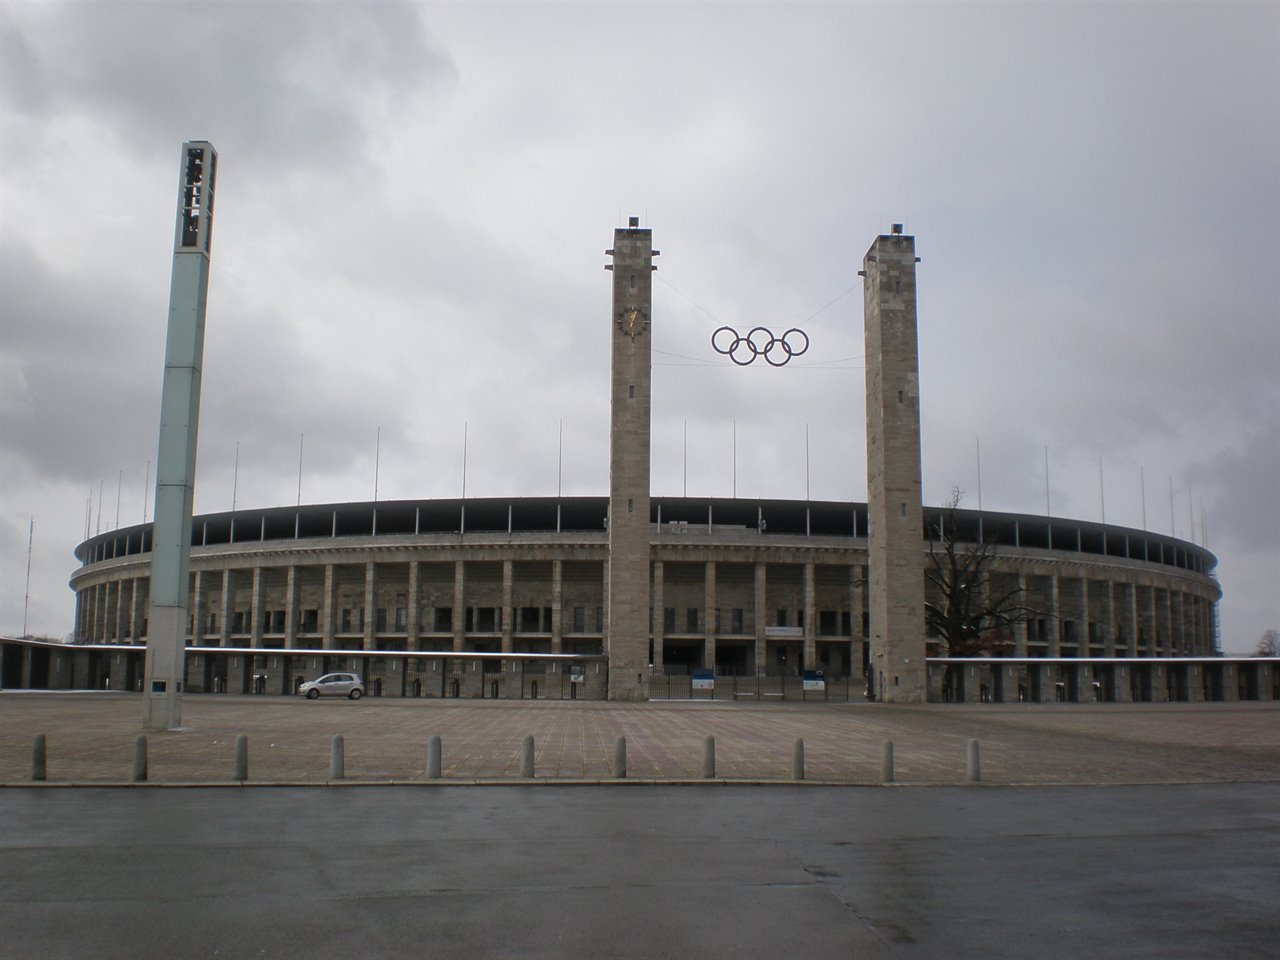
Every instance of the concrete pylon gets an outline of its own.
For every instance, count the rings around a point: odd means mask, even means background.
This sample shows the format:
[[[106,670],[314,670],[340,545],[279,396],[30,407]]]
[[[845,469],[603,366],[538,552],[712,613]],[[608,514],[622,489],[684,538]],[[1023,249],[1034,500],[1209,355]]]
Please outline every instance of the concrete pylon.
[[[159,434],[144,688],[143,725],[146,730],[176,729],[181,726],[181,702],[188,614],[190,545],[202,367],[217,153],[206,141],[189,141],[182,148]]]

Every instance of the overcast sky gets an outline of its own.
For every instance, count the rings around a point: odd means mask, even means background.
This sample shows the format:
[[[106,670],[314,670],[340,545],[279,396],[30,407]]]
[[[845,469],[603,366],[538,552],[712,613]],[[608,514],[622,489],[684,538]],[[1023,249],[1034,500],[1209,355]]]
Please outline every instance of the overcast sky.
[[[142,522],[148,460],[154,467],[180,143],[207,138],[220,151],[195,511],[294,504],[302,435],[304,503],[372,499],[376,483],[379,499],[459,496],[467,427],[467,496],[555,495],[561,423],[565,495],[607,495],[610,285],[604,252],[629,214],[639,216],[662,252],[654,286],[654,494],[802,498],[808,489],[814,499],[866,499],[860,260],[875,236],[899,221],[918,239],[925,502],[942,503],[954,484],[977,507],[979,437],[983,508],[1043,513],[1047,478],[1054,515],[1110,521],[1206,542],[1221,560],[1223,648],[1243,653],[1280,620],[1280,13],[1278,4],[585,4],[3,3],[0,28],[0,633],[22,630],[30,521],[35,518],[27,631],[62,637],[73,627],[72,550],[85,533]],[[813,346],[785,369],[735,367],[710,349],[717,325],[788,327],[803,323]]]

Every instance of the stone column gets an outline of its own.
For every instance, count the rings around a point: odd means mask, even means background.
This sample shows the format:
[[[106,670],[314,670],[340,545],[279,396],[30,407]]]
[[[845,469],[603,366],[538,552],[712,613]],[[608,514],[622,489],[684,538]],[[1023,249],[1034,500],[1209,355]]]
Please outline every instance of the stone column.
[[[665,601],[664,563],[660,560],[654,560],[653,565],[652,610],[653,627],[652,632],[653,653],[652,658],[652,672],[657,675],[664,674]]]
[[[106,592],[109,586],[100,583],[93,587],[93,611],[91,636],[94,641],[100,643],[106,641],[104,613]]]
[[[409,650],[418,650],[418,642],[421,631],[420,618],[420,561],[413,560],[408,563],[408,577],[407,646]]]
[[[140,611],[142,609],[140,599],[142,578],[134,577],[131,582],[129,621],[129,640],[137,640],[141,634]]]
[[[1131,624],[1131,633],[1128,640],[1129,655],[1137,657],[1141,625],[1138,597],[1138,581],[1135,576],[1128,585],[1129,595],[1129,612]]]
[[[851,564],[849,570],[850,646],[850,677],[863,676],[862,663],[863,638],[862,633],[862,614],[863,610],[862,597],[863,578],[861,565]]]
[[[1061,616],[1059,575],[1056,571],[1049,576],[1050,600],[1050,615],[1051,627],[1049,631],[1049,639],[1047,657],[1060,657],[1061,647],[1062,621]]]
[[[288,650],[296,647],[298,628],[299,572],[297,564],[290,564],[287,569],[286,577],[285,646]]]
[[[189,642],[193,645],[200,645],[203,639],[205,631],[204,619],[206,606],[203,571],[198,570],[193,573],[193,584],[191,592],[191,636]]]
[[[513,637],[515,614],[513,602],[513,561],[505,558],[502,562],[502,568],[501,649],[503,653],[513,653]]]
[[[327,562],[324,566],[324,576],[322,602],[320,614],[321,618],[320,626],[322,635],[321,645],[323,649],[332,649],[335,645],[335,637],[336,577],[334,564]]]
[[[368,560],[365,565],[364,615],[363,647],[366,651],[376,649],[375,632],[376,628],[377,602],[376,563]]]
[[[806,562],[803,569],[804,608],[804,631],[802,665],[802,670],[815,670],[817,665],[816,642],[818,619],[818,612],[816,608],[816,587],[815,564]]]
[[[235,597],[235,571],[230,568],[224,568],[222,582],[221,615],[219,646],[226,647],[230,645],[231,631]]]
[[[759,677],[767,672],[767,642],[766,631],[768,618],[767,605],[767,564],[761,560],[754,564],[754,589],[753,602],[755,674]]]
[[[1078,646],[1078,656],[1087,657],[1091,654],[1091,639],[1090,634],[1091,610],[1089,592],[1089,581],[1086,573],[1082,572],[1080,579],[1080,596],[1081,636]]]
[[[107,629],[107,613],[109,584],[103,583],[96,586],[95,609],[95,628],[94,637],[97,642],[103,642],[107,639],[106,635]]]
[[[452,615],[453,635],[453,648],[455,653],[461,653],[465,647],[465,580],[464,561],[458,559],[455,563],[454,589]]]
[[[263,570],[262,566],[255,566],[252,571],[250,626],[250,646],[257,648],[262,647],[262,590]]]
[[[73,636],[80,641],[84,639],[83,629],[84,627],[84,593],[83,589],[76,589],[75,593],[74,608],[74,619]]]
[[[1106,608],[1105,619],[1101,621],[1101,629],[1105,630],[1104,639],[1104,654],[1107,658],[1116,656],[1116,647],[1115,582],[1109,579],[1106,584]]]
[[[1148,647],[1150,655],[1154,656],[1158,655],[1157,650],[1163,637],[1163,632],[1160,628],[1157,593],[1158,589],[1153,582],[1149,589],[1150,599],[1150,615],[1151,629],[1148,639]]]
[[[552,625],[551,652],[555,654],[563,653],[563,560],[557,559],[552,561]]]
[[[123,579],[108,583],[107,588],[106,614],[104,631],[107,639],[120,640],[120,608]]]
[[[714,561],[707,561],[704,566],[704,663],[707,669],[715,670],[716,662],[716,631],[715,612],[717,600],[716,573],[716,565]]]

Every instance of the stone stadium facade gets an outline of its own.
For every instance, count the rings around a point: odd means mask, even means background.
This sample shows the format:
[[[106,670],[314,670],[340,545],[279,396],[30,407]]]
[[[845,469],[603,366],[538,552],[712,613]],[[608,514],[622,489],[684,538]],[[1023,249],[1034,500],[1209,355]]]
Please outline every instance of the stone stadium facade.
[[[304,680],[336,668],[361,671],[372,695],[425,697],[602,698],[607,692],[608,499],[578,497],[346,503],[231,512],[196,517],[193,523],[186,690],[287,694]],[[861,700],[870,694],[868,514],[865,503],[651,498],[649,522],[647,660],[640,679],[648,697],[770,697]],[[1216,641],[1214,555],[1200,546],[1159,534],[1068,519],[958,510],[960,538],[996,544],[990,572],[997,582],[1019,585],[1034,615],[1015,625],[1008,657],[968,659],[948,673],[934,638],[929,638],[929,699],[1010,702],[1271,699],[1276,675],[1268,663],[1220,657]],[[75,642],[85,649],[79,677],[68,676],[52,685],[136,688],[147,626],[151,525],[138,525],[93,537],[77,547]],[[919,547],[922,569],[940,521],[942,510],[927,510]]]

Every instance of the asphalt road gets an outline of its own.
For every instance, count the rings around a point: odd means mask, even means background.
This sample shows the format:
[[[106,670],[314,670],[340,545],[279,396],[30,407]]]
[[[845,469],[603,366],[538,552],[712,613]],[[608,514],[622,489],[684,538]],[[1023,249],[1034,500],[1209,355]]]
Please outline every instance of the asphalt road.
[[[1273,958],[1280,939],[1280,785],[1247,783],[1170,786],[963,787],[659,786],[636,783],[605,786],[378,786],[223,788],[6,788],[0,792],[0,956],[7,958],[404,957],[423,958],[1004,958]]]

